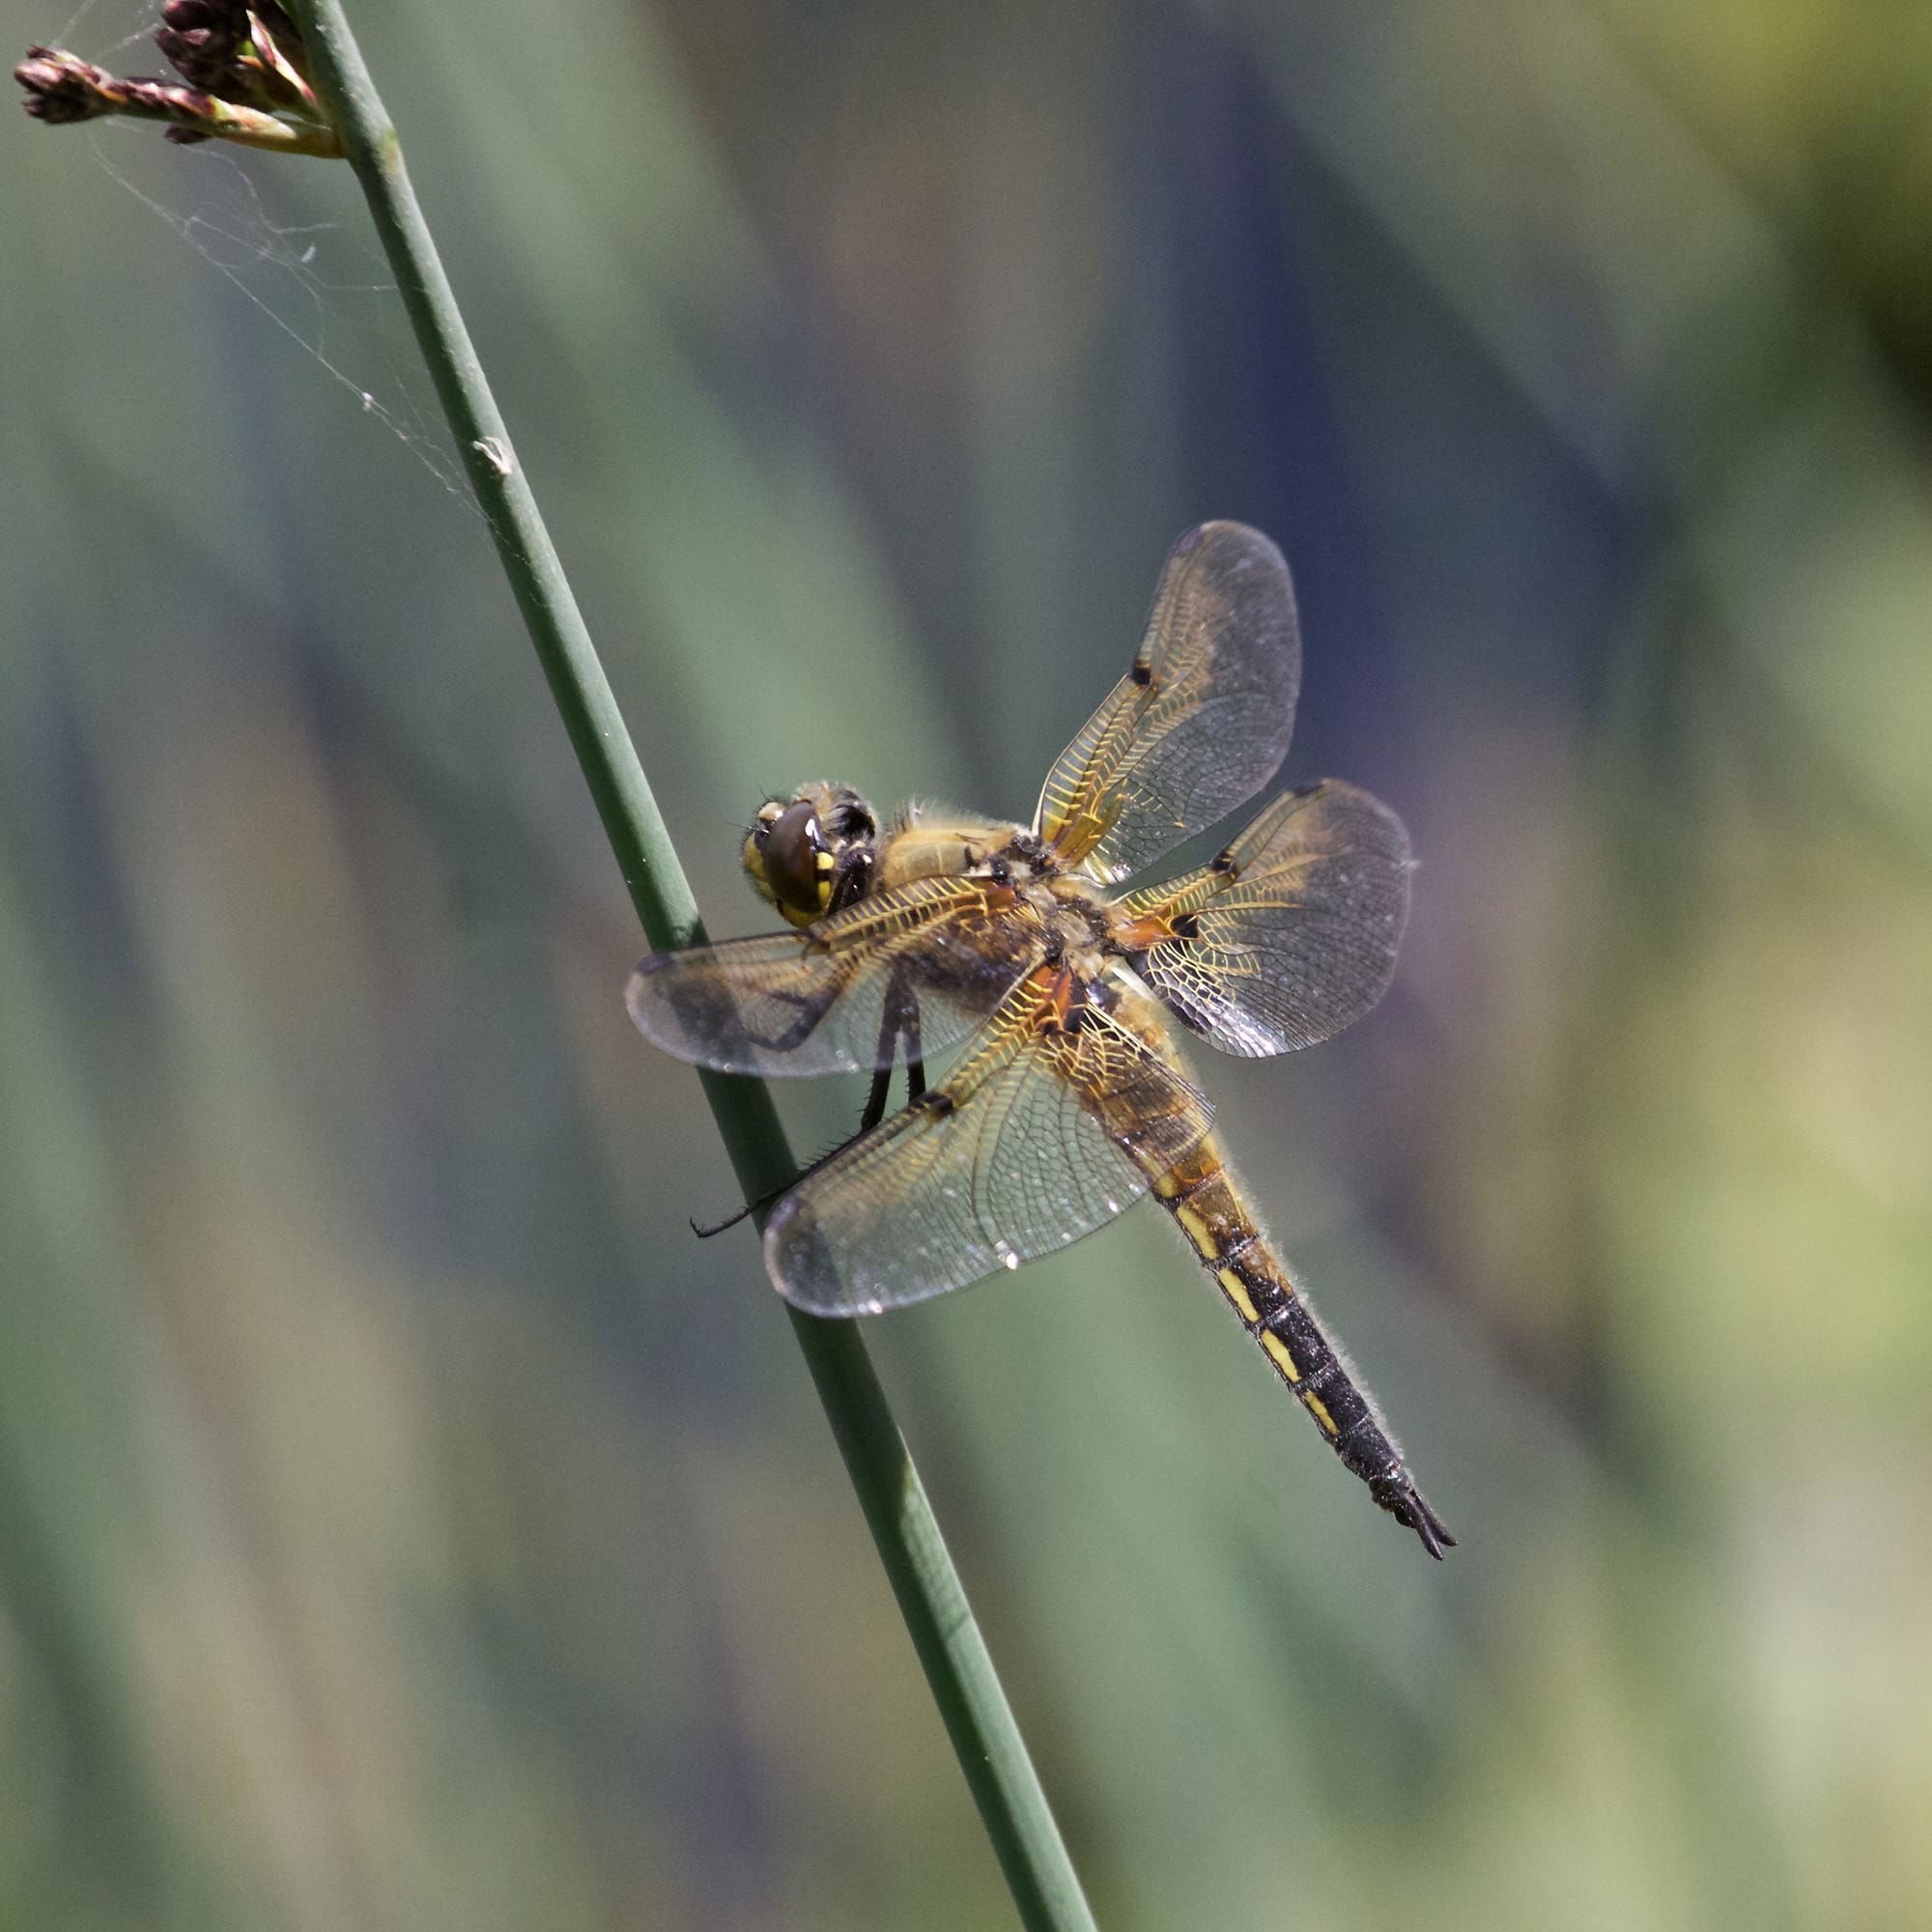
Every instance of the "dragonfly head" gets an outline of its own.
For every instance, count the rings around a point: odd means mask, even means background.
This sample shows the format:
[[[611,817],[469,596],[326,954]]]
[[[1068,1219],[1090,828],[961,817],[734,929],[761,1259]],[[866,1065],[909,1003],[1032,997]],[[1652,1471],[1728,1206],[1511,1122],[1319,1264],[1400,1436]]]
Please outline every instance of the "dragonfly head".
[[[805,926],[858,900],[871,886],[878,821],[870,806],[851,787],[815,782],[801,786],[790,798],[769,798],[759,809],[743,847],[742,862],[753,888],[793,925]]]

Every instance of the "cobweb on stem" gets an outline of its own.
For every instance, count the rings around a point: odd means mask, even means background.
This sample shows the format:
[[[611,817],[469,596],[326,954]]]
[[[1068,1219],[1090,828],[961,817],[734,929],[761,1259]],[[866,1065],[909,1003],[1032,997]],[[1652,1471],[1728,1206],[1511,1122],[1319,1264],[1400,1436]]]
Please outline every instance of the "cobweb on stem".
[[[156,157],[168,154],[140,124],[102,121],[81,131],[99,169],[175,235],[382,428],[402,443],[431,476],[480,521],[488,522],[453,451],[410,335],[399,293],[373,242],[358,242],[337,222],[299,219],[301,181],[289,175],[290,159],[242,154],[223,142],[202,142],[159,166]],[[153,42],[159,5],[145,10],[136,27],[90,56],[106,63]],[[130,172],[109,153],[109,143],[129,133],[143,142],[138,168]],[[56,38],[66,45],[96,12],[98,0],[86,0]],[[194,183],[192,200],[171,201],[156,184],[164,175]]]

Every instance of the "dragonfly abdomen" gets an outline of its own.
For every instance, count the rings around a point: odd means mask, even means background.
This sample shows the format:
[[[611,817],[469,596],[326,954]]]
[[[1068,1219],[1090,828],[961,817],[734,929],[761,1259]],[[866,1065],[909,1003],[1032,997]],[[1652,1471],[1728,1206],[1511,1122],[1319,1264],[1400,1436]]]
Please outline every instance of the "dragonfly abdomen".
[[[1370,1400],[1320,1325],[1313,1309],[1242,1204],[1211,1138],[1188,1161],[1156,1181],[1154,1192],[1276,1371],[1316,1423],[1346,1466],[1367,1484],[1377,1503],[1413,1530],[1433,1556],[1439,1558],[1455,1539],[1416,1487]]]

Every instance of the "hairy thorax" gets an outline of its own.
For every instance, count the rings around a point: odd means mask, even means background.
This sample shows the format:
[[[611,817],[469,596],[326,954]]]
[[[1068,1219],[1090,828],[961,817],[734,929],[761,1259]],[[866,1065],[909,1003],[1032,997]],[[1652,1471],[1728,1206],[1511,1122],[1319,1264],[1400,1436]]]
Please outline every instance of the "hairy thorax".
[[[1116,941],[1116,927],[1126,923],[1112,908],[1104,887],[1083,873],[1062,870],[1048,845],[1029,829],[1013,822],[973,818],[953,812],[926,812],[912,807],[904,824],[888,835],[879,848],[875,892],[927,877],[967,877],[985,881],[994,893],[1009,894],[1012,912],[1038,924],[1048,959],[1086,979],[1097,978],[1110,958],[1119,958],[1127,949]]]

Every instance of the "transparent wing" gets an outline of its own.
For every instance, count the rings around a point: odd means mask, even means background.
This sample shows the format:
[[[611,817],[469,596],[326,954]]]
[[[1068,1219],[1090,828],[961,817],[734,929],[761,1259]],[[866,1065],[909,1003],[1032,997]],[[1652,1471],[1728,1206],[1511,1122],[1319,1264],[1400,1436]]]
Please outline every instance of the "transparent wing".
[[[1280,552],[1266,536],[1243,525],[1221,522],[1201,526],[1179,541],[1163,569],[1146,634],[1133,666],[1056,763],[1042,789],[1034,828],[1055,845],[1065,865],[1080,865],[1111,883],[1126,878],[1187,836],[1214,823],[1255,795],[1284,758],[1292,732],[1299,677],[1299,641],[1291,579]]]
[[[810,1175],[777,1208],[767,1228],[764,1251],[773,1281],[794,1305],[820,1316],[854,1316],[922,1300],[1065,1245],[1118,1214],[1146,1191],[1147,1179],[1198,1145],[1211,1122],[1205,1098],[1132,1027],[1092,1007],[1066,1010],[1070,975],[1043,966],[1015,990],[972,1053],[944,1084]]]
[[[1187,1024],[1224,1051],[1247,1057],[1274,1055],[1315,1043],[1340,1031],[1372,1009],[1389,985],[1407,909],[1410,864],[1406,832],[1393,811],[1367,793],[1336,781],[1276,800],[1217,860],[1175,882],[1124,895],[1120,909],[1144,923],[1150,945],[1139,971]]]
[[[637,1025],[655,1044],[681,1059],[722,1071],[784,1076],[869,1070],[893,1061],[900,1027],[888,1022],[917,1011],[919,1050],[933,1055],[957,1042],[992,1013],[1010,987],[1037,962],[1042,949],[1036,918],[1004,888],[957,878],[929,878],[870,897],[802,931],[764,935],[646,956],[629,981],[626,1003]]]

